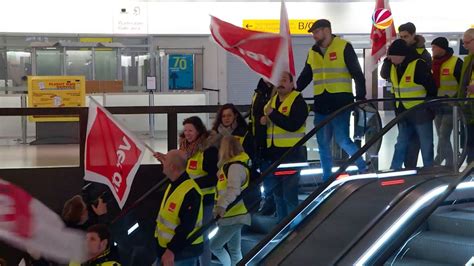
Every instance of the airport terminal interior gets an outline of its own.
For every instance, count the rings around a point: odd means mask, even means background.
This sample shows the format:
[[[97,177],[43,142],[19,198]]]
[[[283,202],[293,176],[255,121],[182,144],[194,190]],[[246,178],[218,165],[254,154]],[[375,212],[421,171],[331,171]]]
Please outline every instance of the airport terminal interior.
[[[236,222],[230,216],[211,216],[207,210],[219,211],[219,195],[204,207],[198,232],[203,236],[203,251],[182,261],[180,255],[191,245],[192,232],[174,255],[175,265],[474,265],[474,172],[472,163],[474,147],[474,79],[472,55],[474,51],[473,1],[409,0],[286,0],[284,10],[282,1],[170,1],[154,0],[104,1],[8,0],[0,3],[5,8],[0,20],[0,265],[168,265],[160,237],[163,206],[174,181],[170,178],[161,155],[175,149],[187,150],[185,119],[196,116],[212,134],[220,136],[224,118],[219,111],[224,104],[233,104],[248,125],[243,139],[252,135],[252,160],[246,162],[247,185],[242,184],[227,210],[237,207],[248,220],[216,251],[216,238],[222,238],[230,224],[218,220]],[[300,137],[294,140],[284,134],[296,134],[278,123],[253,121],[257,86],[264,75],[237,52],[229,52],[245,41],[232,45],[219,43],[224,26],[211,24],[211,15],[248,32],[231,35],[239,41],[257,32],[289,39],[294,59],[294,85],[309,109]],[[404,96],[413,100],[400,101],[400,88],[419,88],[415,70],[409,66],[415,77],[403,76],[404,81],[391,82],[399,70],[393,58],[389,62],[388,77],[382,75],[385,56],[395,50],[393,43],[402,36],[399,26],[409,22],[416,25],[416,38],[434,63],[427,68],[430,79],[439,74],[437,89],[450,82],[458,94],[430,96],[408,92]],[[105,251],[76,264],[64,260],[73,245],[60,237],[68,222],[64,217],[65,202],[80,194],[91,219],[104,225],[110,234]],[[137,145],[138,161],[127,170],[127,188],[119,196],[114,172],[108,177],[92,172],[91,161],[104,166],[130,162],[114,150],[108,155],[97,146],[118,145],[114,135],[92,136],[94,121],[104,112],[91,106],[105,106],[107,117],[114,119],[113,128],[102,125],[104,132],[123,132]],[[53,233],[43,231],[39,216],[30,220],[31,233],[15,238],[16,215],[12,215],[4,182],[18,187],[46,207],[61,224]],[[346,84],[354,98],[361,86],[366,88],[365,99],[354,100],[321,116],[316,95],[318,78],[329,80],[325,75],[338,78],[352,75]],[[352,65],[360,65],[364,82],[358,82],[347,65],[347,46],[338,47],[338,55],[316,39],[320,29],[327,29],[324,19],[329,20],[333,40],[344,40],[350,43],[355,56]],[[321,144],[323,133],[345,125],[336,121],[346,113],[349,118],[348,141],[353,145],[348,156],[335,131]],[[440,37],[452,57],[465,61],[457,67],[437,64]],[[405,138],[404,166],[394,167],[406,121],[415,121],[411,135]],[[373,33],[382,32],[386,41],[381,59],[374,59]],[[374,17],[377,10],[390,11],[390,25],[382,29]],[[277,106],[263,118],[272,119],[271,112],[279,111],[281,79],[279,75],[272,98]],[[258,149],[255,123],[264,124],[264,148]],[[310,68],[311,80],[305,88],[296,88],[298,77]],[[418,128],[420,112],[429,113],[428,132]],[[290,35],[281,34],[282,10],[286,11]],[[294,181],[296,205],[291,207],[286,192]],[[116,264],[106,264],[96,259],[113,253]],[[98,200],[107,203],[106,214],[97,215]],[[403,42],[404,47],[425,62],[420,51]],[[221,177],[216,174],[214,191],[220,194]],[[327,159],[320,155],[327,148],[332,164],[327,167]],[[272,146],[287,153],[268,154]],[[227,167],[225,186],[230,185],[230,171]],[[192,156],[188,156],[186,170],[192,169]],[[282,217],[279,204],[287,205],[288,209]],[[84,235],[88,228],[73,227]],[[337,67],[343,67],[346,74],[337,74]],[[218,160],[212,168],[224,168]],[[303,159],[297,156],[298,149],[304,152]],[[175,214],[174,223],[184,222]],[[130,148],[126,140],[120,149]],[[270,107],[261,105],[261,114]],[[323,88],[327,94],[339,94]],[[418,145],[414,152],[405,151]],[[318,67],[318,63],[332,65]]]

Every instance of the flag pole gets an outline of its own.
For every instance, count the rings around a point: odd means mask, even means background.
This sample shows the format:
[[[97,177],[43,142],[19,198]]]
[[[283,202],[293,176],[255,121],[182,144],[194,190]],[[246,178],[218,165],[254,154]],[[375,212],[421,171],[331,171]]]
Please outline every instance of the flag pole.
[[[135,138],[144,146],[153,154],[155,154],[156,153],[153,148],[146,143],[141,139],[137,137]],[[101,106],[107,114],[108,114],[113,117],[115,116],[111,113],[103,106],[96,100],[91,96],[89,94],[89,99],[99,106]],[[127,127],[126,127],[118,120],[116,119],[112,120],[123,128],[128,131]],[[129,132],[131,133],[134,135],[136,135],[132,133],[133,132]]]

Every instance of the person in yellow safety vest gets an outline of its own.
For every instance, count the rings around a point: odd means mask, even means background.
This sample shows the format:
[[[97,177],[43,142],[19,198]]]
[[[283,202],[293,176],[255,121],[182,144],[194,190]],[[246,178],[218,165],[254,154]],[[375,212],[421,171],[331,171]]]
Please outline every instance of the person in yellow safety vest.
[[[223,136],[231,135],[238,139],[244,148],[245,152],[249,155],[253,162],[254,156],[254,149],[255,151],[253,135],[249,128],[247,123],[240,112],[237,109],[234,104],[228,103],[222,106],[217,113],[217,115],[213,124],[212,130],[217,133]]]
[[[87,254],[90,259],[82,264],[75,263],[73,262],[68,265],[72,266],[119,266],[121,265],[116,254],[115,250],[111,250],[111,238],[110,233],[106,225],[102,224],[96,224],[91,226],[87,229],[86,240],[86,244]]]
[[[464,63],[463,63],[461,79],[459,90],[459,97],[466,98],[474,99],[474,28],[470,28],[464,33],[463,38],[463,44],[465,48],[469,51],[469,55],[464,58]],[[468,122],[467,151],[467,162],[469,163],[474,161],[474,101],[469,101],[464,108],[464,113]]]
[[[392,91],[397,99],[410,98],[417,98],[436,97],[436,87],[430,72],[425,62],[419,58],[418,54],[408,47],[405,41],[397,38],[389,48],[388,53],[387,60],[391,65],[389,73],[381,73],[382,78],[388,78],[393,83]],[[423,162],[424,167],[430,167],[433,163],[433,127],[432,122],[433,116],[430,110],[424,109],[420,109],[398,123],[399,132],[391,165],[391,169],[401,169],[407,153],[408,148],[414,140],[413,136],[419,137]],[[399,114],[423,102],[423,100],[406,101],[396,101],[396,114]]]
[[[314,109],[315,115],[314,122],[315,126],[325,119],[337,110],[354,102],[354,97],[352,87],[352,79],[355,83],[356,93],[355,100],[365,100],[366,90],[365,78],[360,66],[357,56],[351,44],[344,40],[332,34],[331,23],[325,19],[320,19],[314,23],[308,32],[312,33],[314,39],[316,43],[309,51],[305,66],[297,81],[297,89],[300,91],[304,90],[312,81],[314,93]],[[333,167],[331,148],[331,141],[333,137],[337,143],[347,154],[351,155],[355,153],[358,149],[355,143],[349,138],[349,124],[351,111],[346,111],[334,119],[322,129],[317,132],[317,139],[320,156],[321,165],[323,169],[323,181],[325,181],[331,176]],[[367,165],[361,156],[356,162],[359,172],[363,173],[367,171]]]
[[[449,46],[448,40],[444,37],[438,37],[431,42],[433,56],[432,67],[433,78],[438,89],[438,97],[456,97],[458,90],[461,73],[462,64],[462,60],[456,56],[453,55],[454,51]],[[453,124],[452,107],[444,102],[436,110],[435,120],[434,120],[438,138],[437,152],[434,161],[434,165],[440,165],[446,159],[446,166],[453,166],[453,149],[451,143],[451,133],[453,129]]]
[[[186,172],[199,186],[203,195],[203,202],[204,208],[203,221],[204,225],[212,220],[212,211],[214,204],[214,199],[215,187],[217,183],[217,171],[219,136],[214,132],[208,131],[201,119],[197,116],[192,116],[183,120],[183,130],[179,137],[179,149],[185,152],[187,156],[187,161]],[[209,265],[211,262],[211,253],[209,247],[209,241],[205,237],[204,250],[199,260],[201,265]],[[160,160],[160,154],[156,152],[155,157]]]
[[[241,242],[241,230],[244,225],[250,225],[251,219],[243,200],[241,200],[226,212],[227,207],[249,186],[250,175],[248,163],[250,157],[245,153],[243,148],[239,141],[231,136],[225,136],[221,141],[219,153],[219,164],[218,179],[216,195],[216,202],[213,213],[216,218],[220,218],[217,222],[219,228],[216,235],[210,241],[211,252],[218,258],[222,265],[227,266],[235,265],[242,259]],[[228,251],[224,247],[227,246]]]
[[[400,25],[398,29],[400,39],[404,40],[410,48],[414,50],[426,63],[428,67],[428,71],[430,71],[432,62],[431,56],[425,47],[425,39],[423,36],[416,33],[416,27],[412,22],[407,22],[407,23]],[[414,132],[412,138],[413,139],[412,144],[408,147],[407,152],[404,163],[406,168],[414,168],[417,166],[418,156],[420,149],[420,144],[417,137]],[[390,64],[384,62],[382,69],[386,67],[390,68]]]
[[[203,236],[201,236],[188,245],[187,240],[188,238],[202,227],[203,219],[203,204],[201,190],[195,181],[186,173],[187,157],[184,151],[176,150],[171,150],[165,155],[160,157],[163,168],[163,173],[171,181],[166,190],[162,200],[157,218],[157,224],[155,234],[158,244],[158,263],[165,266],[180,265],[197,265],[198,257],[203,253]]]
[[[281,77],[277,89],[277,93],[266,105],[264,111],[266,116],[261,117],[260,123],[267,126],[267,148],[265,156],[266,164],[265,169],[296,144],[305,134],[305,124],[308,114],[308,107],[303,97],[300,92],[294,90],[293,78],[290,73],[284,72]],[[270,188],[273,188],[274,198],[276,205],[276,211],[279,222],[288,215],[298,204],[298,190],[299,174],[287,176],[280,176],[273,175],[267,178],[271,181]],[[306,162],[307,159],[306,148],[304,145],[297,148],[293,154],[287,155],[283,163],[300,162]]]

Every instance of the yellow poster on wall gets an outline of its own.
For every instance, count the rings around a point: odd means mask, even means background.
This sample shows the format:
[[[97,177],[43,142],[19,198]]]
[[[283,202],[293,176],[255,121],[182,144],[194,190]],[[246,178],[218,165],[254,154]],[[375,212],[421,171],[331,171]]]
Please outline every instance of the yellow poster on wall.
[[[28,76],[28,107],[85,107],[85,76]],[[43,122],[62,121],[60,122],[73,121],[79,121],[79,117],[63,116],[48,116],[42,115],[40,116],[31,116],[30,121]]]

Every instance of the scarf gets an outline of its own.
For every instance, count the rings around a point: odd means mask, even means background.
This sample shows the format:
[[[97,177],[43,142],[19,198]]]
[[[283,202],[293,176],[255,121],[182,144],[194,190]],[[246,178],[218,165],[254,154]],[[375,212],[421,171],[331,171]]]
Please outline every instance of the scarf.
[[[440,86],[440,76],[441,68],[442,64],[448,60],[453,55],[449,54],[447,54],[442,57],[438,58],[433,58],[432,65],[432,70],[434,81],[435,79],[436,88],[439,88]]]
[[[232,135],[233,131],[237,128],[237,123],[235,120],[231,125],[230,127],[225,127],[222,123],[218,126],[217,131],[220,134],[224,136]]]

